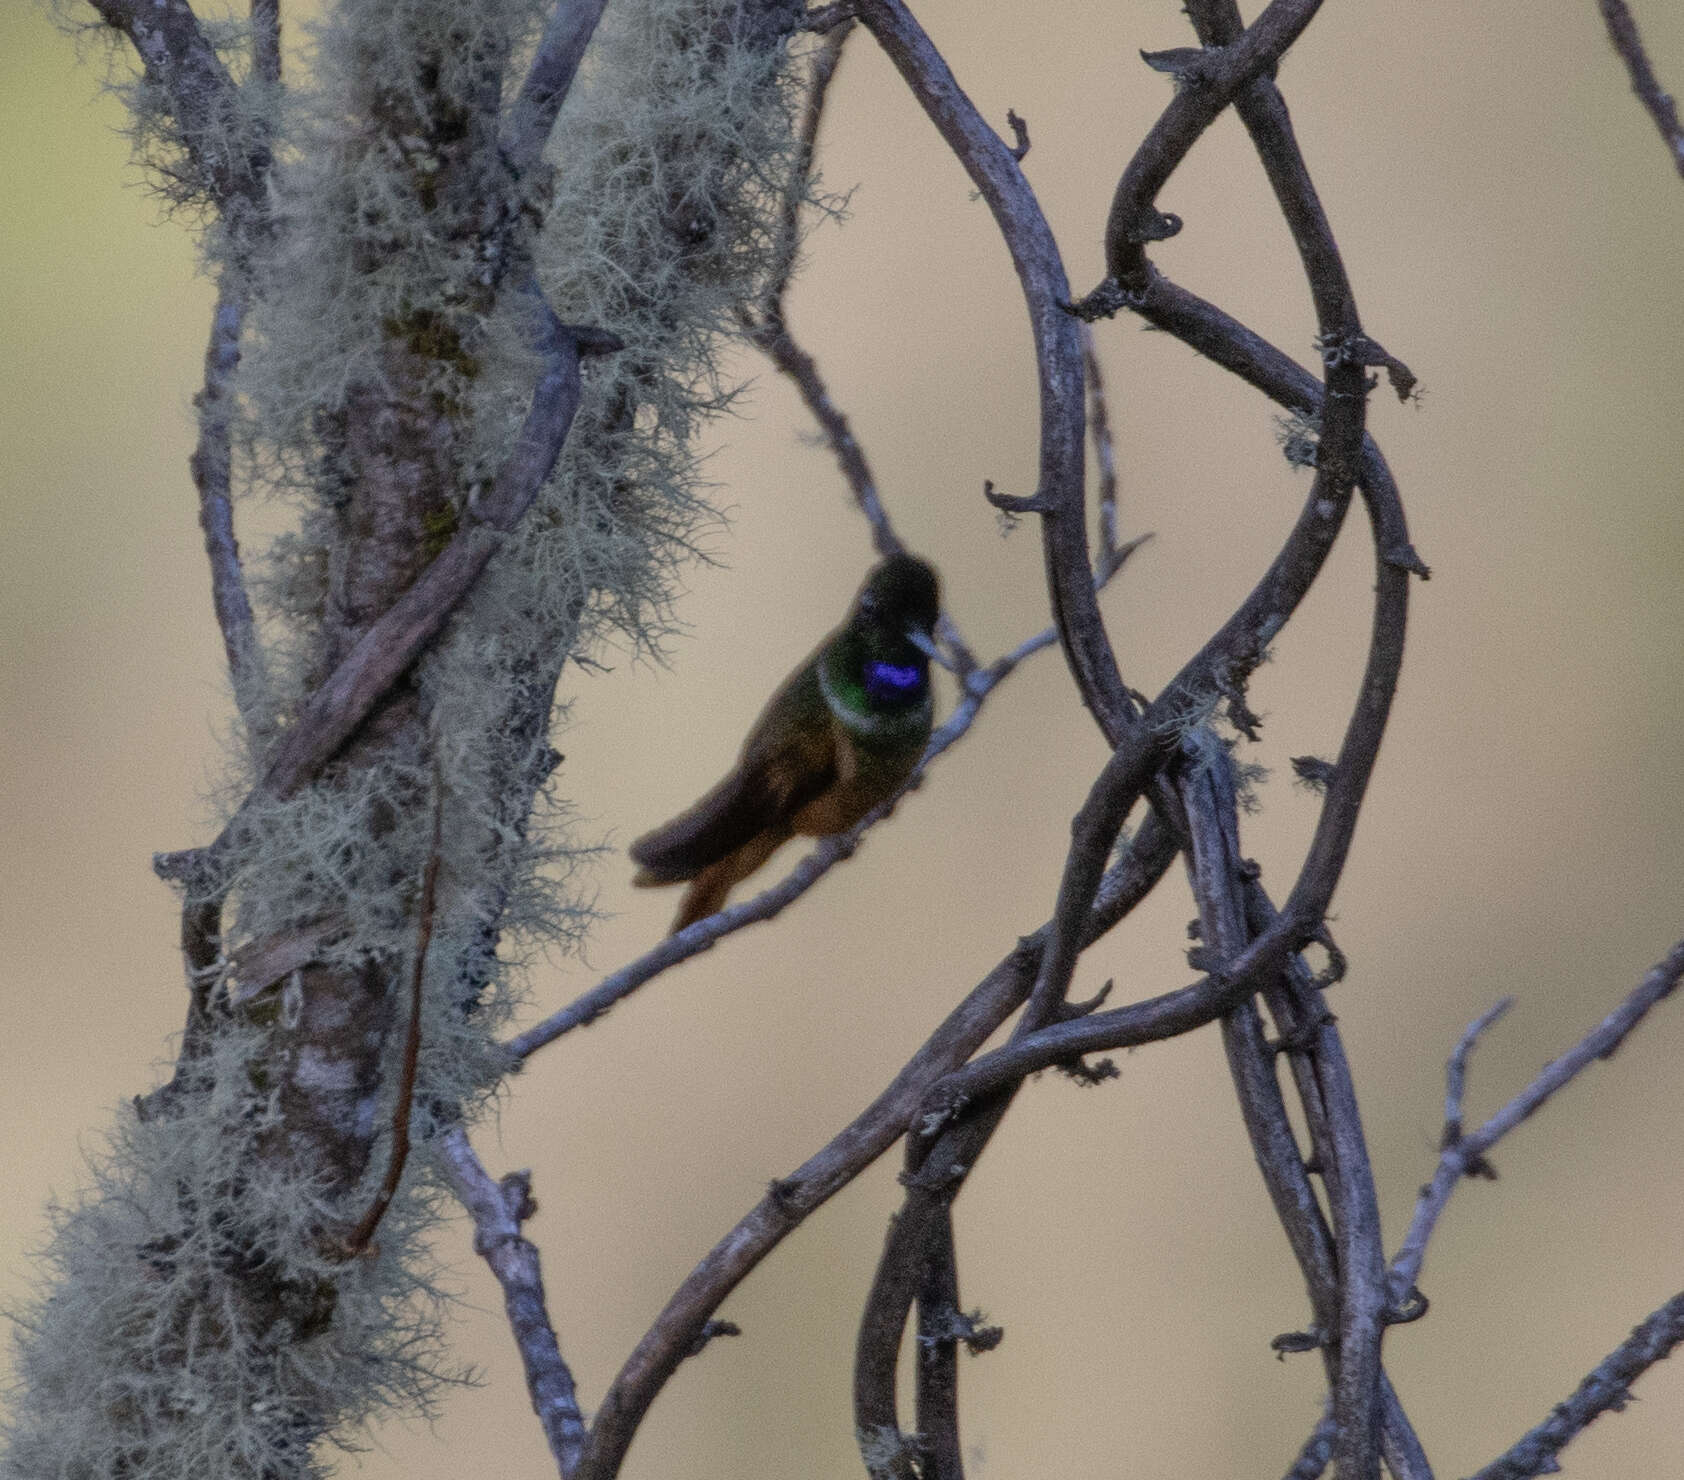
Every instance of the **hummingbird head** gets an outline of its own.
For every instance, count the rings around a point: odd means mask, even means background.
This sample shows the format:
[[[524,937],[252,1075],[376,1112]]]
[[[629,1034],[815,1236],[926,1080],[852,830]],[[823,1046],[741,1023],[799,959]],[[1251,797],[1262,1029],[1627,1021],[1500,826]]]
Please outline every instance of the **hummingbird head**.
[[[899,708],[927,703],[929,688],[929,655],[935,650],[931,632],[939,616],[939,581],[929,563],[903,552],[886,557],[870,572],[855,601],[841,648],[869,703]]]
[[[928,640],[940,614],[939,580],[933,567],[925,561],[902,551],[887,557],[871,570],[857,597],[853,614],[859,626],[874,630],[891,641],[902,639],[919,647],[916,638]]]

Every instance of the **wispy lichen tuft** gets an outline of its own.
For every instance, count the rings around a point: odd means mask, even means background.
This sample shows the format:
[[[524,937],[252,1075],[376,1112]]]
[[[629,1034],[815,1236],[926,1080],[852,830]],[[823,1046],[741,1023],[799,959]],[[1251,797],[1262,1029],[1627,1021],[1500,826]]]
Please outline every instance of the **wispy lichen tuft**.
[[[456,530],[506,455],[534,384],[521,295],[535,282],[563,321],[610,329],[627,349],[586,369],[586,396],[556,472],[435,645],[324,775],[294,795],[245,806],[201,902],[222,899],[220,944],[234,979],[263,953],[306,961],[231,997],[213,982],[207,1048],[174,1093],[123,1113],[85,1194],[58,1214],[39,1302],[17,1318],[18,1380],[0,1478],[288,1480],[321,1472],[323,1443],[349,1445],[370,1414],[425,1410],[452,1371],[438,1325],[444,1295],[424,1249],[439,1194],[422,1144],[370,1251],[349,1260],[334,1233],[354,1222],[383,1173],[423,874],[437,835],[441,864],[423,999],[415,1134],[475,1117],[508,1068],[499,1046],[528,956],[575,945],[593,916],[577,873],[594,851],[576,836],[551,738],[557,677],[610,637],[647,652],[662,641],[675,568],[716,520],[695,447],[700,430],[733,403],[721,349],[777,264],[776,222],[795,167],[789,0],[615,0],[560,120],[543,179],[513,179],[497,136],[547,0],[340,0],[328,8],[285,98],[242,84],[231,148],[260,136],[276,159],[259,236],[207,232],[207,259],[238,282],[250,309],[235,394],[240,492],[290,501],[294,527],[249,563],[270,683],[236,749],[227,795],[244,797],[313,687]],[[130,89],[143,151],[175,202],[208,199],[193,150],[149,83]],[[323,1026],[342,1003],[355,1017],[358,1060]],[[216,38],[239,85],[241,36]]]

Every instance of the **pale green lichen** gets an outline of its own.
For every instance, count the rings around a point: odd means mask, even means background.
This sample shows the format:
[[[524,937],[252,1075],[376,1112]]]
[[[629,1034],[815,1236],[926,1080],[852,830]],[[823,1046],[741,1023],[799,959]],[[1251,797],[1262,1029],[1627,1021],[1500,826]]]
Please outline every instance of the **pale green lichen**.
[[[283,984],[218,1017],[182,1093],[121,1115],[83,1193],[56,1216],[37,1303],[17,1315],[17,1379],[0,1467],[4,1480],[176,1480],[307,1477],[325,1469],[324,1445],[350,1445],[370,1415],[426,1409],[453,1372],[438,1325],[445,1293],[426,1253],[439,1190],[422,1144],[370,1251],[349,1260],[322,1235],[365,1204],[386,1167],[391,1088],[407,1020],[406,972],[436,807],[443,808],[439,900],[423,1005],[415,1131],[477,1113],[508,1067],[499,1047],[527,956],[574,944],[592,917],[575,875],[593,851],[574,835],[549,748],[549,701],[558,673],[610,636],[646,652],[662,641],[674,569],[715,519],[695,447],[699,431],[733,402],[720,348],[777,263],[776,220],[794,162],[786,7],[747,0],[615,0],[555,132],[553,193],[532,181],[488,192],[522,220],[473,221],[436,193],[441,179],[495,178],[498,154],[446,160],[457,134],[438,101],[480,98],[498,75],[507,99],[546,7],[540,0],[339,0],[318,24],[309,68],[284,101],[247,85],[229,147],[273,136],[277,234],[255,255],[210,230],[206,256],[252,295],[235,405],[240,493],[290,500],[295,526],[249,563],[271,687],[255,701],[223,790],[230,815],[322,670],[342,494],[325,428],[357,387],[382,384],[395,343],[413,375],[402,391],[438,412],[455,476],[423,527],[443,539],[474,487],[493,476],[526,409],[535,368],[500,263],[481,249],[493,237],[530,268],[561,319],[611,329],[628,348],[586,368],[586,397],[557,471],[413,677],[416,719],[370,761],[344,760],[292,797],[247,806],[208,892],[232,889],[223,916],[226,949],[318,928],[317,969],[380,963],[393,995],[381,1097],[367,1104],[371,1149],[358,1187],[318,1186],[273,1148],[285,1137],[273,1048],[295,1004]],[[205,191],[149,84],[129,87],[143,159],[175,205],[203,204]],[[218,35],[238,79],[239,34]],[[408,112],[418,121],[411,135],[384,126]]]

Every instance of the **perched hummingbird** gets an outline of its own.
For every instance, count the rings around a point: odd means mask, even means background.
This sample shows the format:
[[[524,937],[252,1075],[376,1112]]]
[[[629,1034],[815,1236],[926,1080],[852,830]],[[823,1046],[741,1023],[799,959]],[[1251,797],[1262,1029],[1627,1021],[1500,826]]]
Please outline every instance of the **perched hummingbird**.
[[[928,562],[897,552],[871,569],[846,619],[783,681],[751,728],[734,769],[684,813],[635,841],[628,851],[640,869],[633,883],[647,887],[688,882],[673,933],[721,908],[732,887],[760,867],[784,841],[796,834],[824,836],[846,830],[897,789],[921,756],[933,726],[929,664],[939,607],[938,577]]]

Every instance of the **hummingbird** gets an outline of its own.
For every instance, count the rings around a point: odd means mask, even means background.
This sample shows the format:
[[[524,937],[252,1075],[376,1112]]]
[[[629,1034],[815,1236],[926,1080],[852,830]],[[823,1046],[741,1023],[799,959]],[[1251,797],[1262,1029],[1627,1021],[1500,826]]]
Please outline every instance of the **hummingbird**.
[[[785,679],[753,723],[732,771],[685,812],[636,840],[628,851],[640,869],[633,882],[642,887],[688,882],[672,934],[722,908],[730,889],[764,864],[782,843],[795,834],[820,837],[844,831],[896,791],[917,763],[931,734],[933,712],[929,664],[937,652],[931,635],[939,614],[939,578],[927,561],[895,552],[871,569],[844,621]]]

